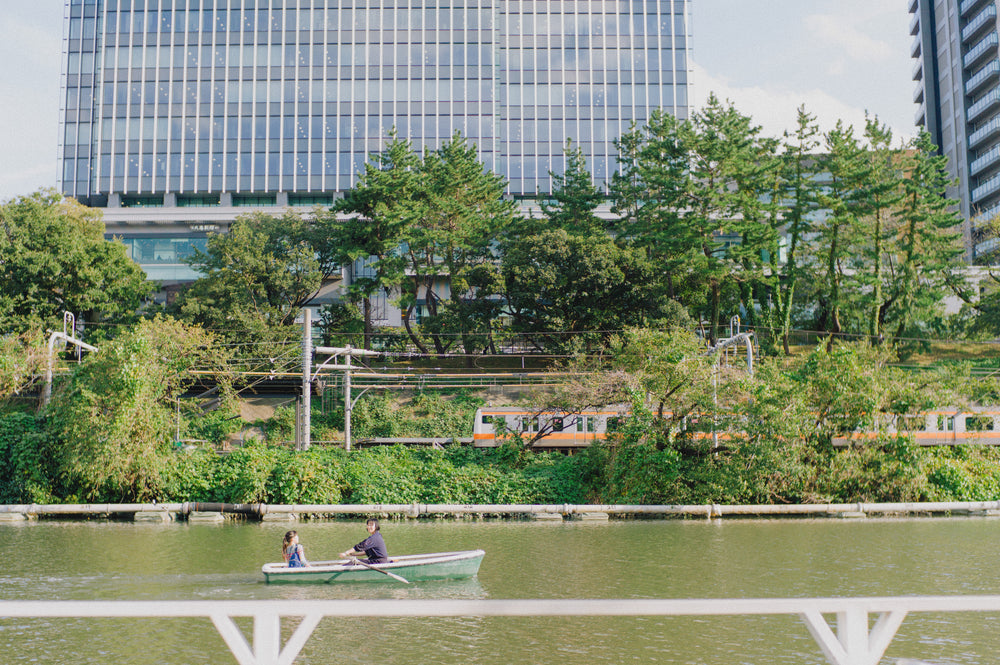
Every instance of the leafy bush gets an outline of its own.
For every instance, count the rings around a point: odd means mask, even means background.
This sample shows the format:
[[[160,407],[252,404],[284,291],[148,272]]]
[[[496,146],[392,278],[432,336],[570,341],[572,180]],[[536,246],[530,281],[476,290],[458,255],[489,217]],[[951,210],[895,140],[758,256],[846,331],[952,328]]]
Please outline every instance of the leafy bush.
[[[47,450],[49,440],[39,419],[29,414],[15,412],[7,415],[0,415],[0,503],[16,504],[21,503],[47,503],[52,500],[51,479],[54,474],[47,461],[49,457]]]
[[[214,473],[213,493],[217,501],[237,503],[255,503],[267,501],[270,480],[276,464],[280,449],[266,446],[258,443],[251,443],[235,450],[222,458]]]
[[[997,451],[991,449],[974,451],[967,447],[961,447],[951,450],[942,450],[928,466],[927,478],[929,485],[928,499],[938,501],[989,501],[1000,500],[1000,463]]]
[[[203,448],[179,450],[169,457],[163,473],[162,495],[158,497],[160,501],[183,502],[207,502],[220,501],[216,492],[215,470],[221,463],[221,458],[214,451]]]
[[[341,489],[345,482],[342,473],[342,467],[338,461],[314,450],[301,453],[285,449],[279,452],[267,483],[267,499],[269,503],[286,504],[339,504],[342,498]]]
[[[216,446],[222,445],[230,435],[239,430],[243,426],[238,413],[232,406],[224,406],[187,420],[187,431],[190,438],[202,440]]]

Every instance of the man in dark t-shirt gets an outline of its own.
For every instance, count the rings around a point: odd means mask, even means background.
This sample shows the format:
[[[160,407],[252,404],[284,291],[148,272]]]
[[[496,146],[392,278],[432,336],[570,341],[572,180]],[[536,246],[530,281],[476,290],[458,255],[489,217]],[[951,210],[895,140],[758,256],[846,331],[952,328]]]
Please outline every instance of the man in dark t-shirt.
[[[348,557],[366,555],[368,563],[388,563],[389,559],[384,541],[380,533],[380,526],[378,520],[373,518],[367,520],[366,525],[369,537],[357,544],[350,550],[341,553],[340,557]]]

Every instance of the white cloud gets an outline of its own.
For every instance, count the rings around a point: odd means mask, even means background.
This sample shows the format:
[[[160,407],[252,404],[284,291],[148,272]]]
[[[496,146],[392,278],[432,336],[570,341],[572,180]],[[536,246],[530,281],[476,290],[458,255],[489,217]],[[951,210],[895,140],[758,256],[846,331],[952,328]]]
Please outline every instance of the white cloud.
[[[833,48],[837,54],[860,62],[884,61],[892,58],[895,54],[893,46],[883,39],[877,39],[865,33],[862,27],[868,25],[870,17],[863,14],[814,14],[806,17],[804,21],[806,29],[815,40]]]
[[[740,86],[731,84],[727,79],[710,74],[697,64],[693,62],[694,88],[694,106],[696,110],[701,107],[712,93],[722,100],[729,100],[742,113],[751,117],[755,123],[761,126],[765,135],[779,137],[786,131],[793,132],[797,124],[797,109],[804,104],[808,112],[816,116],[819,127],[824,132],[833,128],[838,120],[854,127],[857,136],[864,132],[866,109],[851,105],[818,88],[795,90],[777,85]],[[913,127],[890,126],[897,141],[910,138],[915,131]]]

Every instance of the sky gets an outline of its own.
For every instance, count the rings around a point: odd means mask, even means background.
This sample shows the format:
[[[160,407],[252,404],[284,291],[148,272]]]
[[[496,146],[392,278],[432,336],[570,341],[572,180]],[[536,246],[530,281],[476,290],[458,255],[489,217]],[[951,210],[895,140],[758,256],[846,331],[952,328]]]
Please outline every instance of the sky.
[[[712,92],[755,120],[767,136],[778,136],[795,126],[797,110],[803,104],[825,131],[839,120],[863,130],[866,112],[876,116],[902,140],[915,134],[911,48],[906,0],[693,0],[692,18],[693,104],[698,109]],[[57,184],[58,126],[63,0],[0,0],[0,131],[0,202]]]

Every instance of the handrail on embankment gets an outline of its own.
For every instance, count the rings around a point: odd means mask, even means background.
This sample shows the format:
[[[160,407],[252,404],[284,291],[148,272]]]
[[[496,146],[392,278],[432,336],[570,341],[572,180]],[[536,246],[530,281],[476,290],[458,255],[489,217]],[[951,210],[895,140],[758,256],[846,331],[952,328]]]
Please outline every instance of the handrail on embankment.
[[[291,665],[323,617],[465,617],[616,616],[623,617],[660,616],[797,615],[804,622],[830,665],[877,665],[908,612],[1000,612],[1000,595],[985,596],[723,599],[712,599],[408,600],[116,601],[0,601],[0,618],[110,617],[121,618],[144,617],[209,617],[240,665]],[[303,617],[286,643],[281,643],[281,617]],[[233,617],[253,617],[253,642],[247,640]],[[836,615],[834,631],[824,617],[824,613]],[[870,629],[869,615],[873,613],[879,616]]]
[[[719,518],[730,516],[846,516],[916,514],[979,513],[1000,515],[1000,501],[976,501],[972,502],[927,502],[737,505],[704,504],[682,505],[594,504],[290,504],[250,503],[246,504],[185,502],[181,503],[77,504],[14,504],[0,505],[0,514],[15,513],[26,515],[104,515],[149,512],[158,512],[188,515],[194,512],[214,512],[260,517],[271,514],[338,515],[384,514],[411,517],[449,515],[500,515],[511,516],[558,515],[569,517],[584,515],[681,517],[688,516]]]

